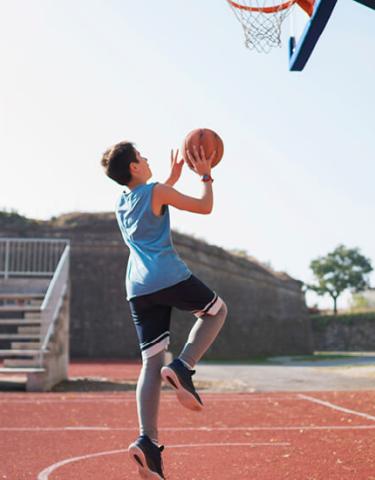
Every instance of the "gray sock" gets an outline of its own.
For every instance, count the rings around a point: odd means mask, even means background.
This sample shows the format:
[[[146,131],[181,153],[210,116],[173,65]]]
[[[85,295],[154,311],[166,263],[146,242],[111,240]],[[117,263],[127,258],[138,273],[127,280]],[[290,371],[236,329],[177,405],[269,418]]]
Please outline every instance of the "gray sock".
[[[207,315],[197,319],[197,320],[190,332],[187,342],[179,356],[179,358],[185,362],[193,368],[212,344],[224,323],[227,315],[227,308],[224,303],[215,316]]]
[[[157,425],[159,406],[161,383],[161,378],[160,371],[164,363],[164,351],[163,351],[151,357],[143,360],[143,364],[140,375],[138,379],[136,393],[138,417],[140,431],[140,435],[145,435],[149,436],[151,440],[157,443],[158,441],[158,430]]]

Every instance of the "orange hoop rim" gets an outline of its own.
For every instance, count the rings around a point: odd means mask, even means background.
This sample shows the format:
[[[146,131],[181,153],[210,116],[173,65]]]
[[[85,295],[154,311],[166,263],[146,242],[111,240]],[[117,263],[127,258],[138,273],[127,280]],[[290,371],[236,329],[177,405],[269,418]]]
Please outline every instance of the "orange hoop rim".
[[[231,0],[227,0],[230,5],[240,10],[244,10],[252,12],[272,13],[276,13],[280,11],[285,10],[289,8],[299,0],[290,0],[282,4],[271,7],[254,7],[243,5]]]

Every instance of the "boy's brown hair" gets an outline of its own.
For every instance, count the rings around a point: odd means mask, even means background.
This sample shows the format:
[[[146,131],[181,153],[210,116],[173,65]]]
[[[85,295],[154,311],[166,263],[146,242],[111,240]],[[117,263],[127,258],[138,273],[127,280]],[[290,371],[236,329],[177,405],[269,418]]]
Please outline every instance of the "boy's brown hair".
[[[127,141],[123,141],[118,143],[106,150],[101,159],[101,164],[104,168],[106,175],[121,185],[128,185],[132,177],[130,171],[130,165],[132,162],[139,163],[137,159],[135,149],[132,143]]]

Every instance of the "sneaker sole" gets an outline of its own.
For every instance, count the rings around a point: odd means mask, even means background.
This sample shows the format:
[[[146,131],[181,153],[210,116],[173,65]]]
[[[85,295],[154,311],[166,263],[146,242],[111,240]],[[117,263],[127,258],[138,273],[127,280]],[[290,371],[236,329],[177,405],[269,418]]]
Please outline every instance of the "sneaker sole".
[[[139,474],[143,479],[152,480],[165,480],[156,472],[150,470],[147,464],[145,456],[142,450],[135,444],[131,444],[128,449],[129,456],[134,462],[137,465]]]
[[[195,411],[202,411],[203,407],[195,397],[195,396],[183,387],[179,380],[177,375],[174,370],[166,366],[161,369],[161,373],[162,379],[174,389],[176,393],[178,399],[181,404],[186,408]]]

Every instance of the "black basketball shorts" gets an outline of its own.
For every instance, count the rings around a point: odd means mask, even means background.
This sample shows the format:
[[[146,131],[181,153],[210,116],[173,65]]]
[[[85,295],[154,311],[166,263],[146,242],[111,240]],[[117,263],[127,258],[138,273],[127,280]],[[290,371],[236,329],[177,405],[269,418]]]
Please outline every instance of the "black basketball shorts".
[[[216,315],[223,304],[223,300],[213,291],[192,274],[188,279],[169,287],[150,294],[134,297],[129,300],[130,311],[135,325],[143,358],[147,358],[167,349],[170,339],[170,325],[172,306],[180,310],[189,311],[199,318],[205,315]]]

